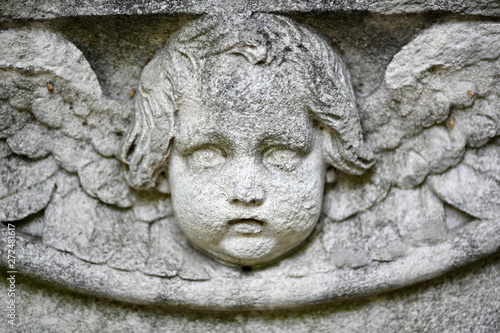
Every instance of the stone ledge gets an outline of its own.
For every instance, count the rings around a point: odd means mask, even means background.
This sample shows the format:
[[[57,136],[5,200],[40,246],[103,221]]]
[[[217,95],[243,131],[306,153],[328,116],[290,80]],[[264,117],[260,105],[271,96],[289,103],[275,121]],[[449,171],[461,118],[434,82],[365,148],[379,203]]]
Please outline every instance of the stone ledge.
[[[28,1],[4,0],[0,5],[0,22],[23,19],[52,19],[64,17],[88,16],[125,15],[172,14],[201,14],[209,12],[213,13],[228,8],[236,9],[241,8],[252,11],[275,12],[292,12],[335,11],[343,12],[358,11],[365,11],[374,13],[391,14],[421,13],[430,12],[445,12],[463,14],[491,16],[496,17],[500,16],[500,3],[496,0],[477,0],[473,1],[453,0],[342,0],[326,1],[310,0],[302,1],[280,0],[259,1],[251,0],[211,0],[207,1],[183,0],[164,1],[160,0],[125,0],[121,1],[111,0],[81,0],[77,1],[65,0],[32,0]]]

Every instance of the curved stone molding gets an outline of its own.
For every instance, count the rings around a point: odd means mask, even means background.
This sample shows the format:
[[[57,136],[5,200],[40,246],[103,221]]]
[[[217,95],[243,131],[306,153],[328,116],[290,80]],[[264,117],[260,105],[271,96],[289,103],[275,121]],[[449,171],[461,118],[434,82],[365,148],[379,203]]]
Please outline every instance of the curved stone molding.
[[[269,14],[229,17],[205,16],[183,27],[145,68],[133,103],[111,99],[104,94],[92,69],[76,46],[54,33],[43,30],[4,30],[0,36],[1,49],[13,50],[0,58],[0,220],[17,226],[16,263],[19,272],[69,289],[135,303],[210,309],[263,309],[295,307],[377,293],[426,280],[500,250],[500,132],[499,91],[500,23],[473,22],[438,25],[426,30],[398,52],[387,68],[384,81],[373,94],[356,101],[349,80],[349,72],[335,48],[316,32],[285,17]],[[226,214],[218,195],[241,206],[245,216]],[[218,239],[228,225],[244,236],[226,241]],[[205,130],[210,141],[189,148],[190,141]],[[222,217],[226,224],[198,228],[198,221],[208,222]],[[7,267],[8,242],[2,237],[1,263]],[[283,224],[268,234],[267,224],[283,217]],[[286,232],[305,222],[306,227],[296,234]],[[206,109],[221,117],[206,118]],[[259,234],[269,237],[257,242]]]

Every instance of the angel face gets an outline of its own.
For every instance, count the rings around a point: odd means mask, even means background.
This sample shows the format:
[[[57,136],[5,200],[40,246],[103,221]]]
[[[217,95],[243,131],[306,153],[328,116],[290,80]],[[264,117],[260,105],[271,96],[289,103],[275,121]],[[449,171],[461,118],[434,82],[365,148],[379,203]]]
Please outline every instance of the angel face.
[[[222,61],[209,66],[210,72],[204,73],[203,86],[208,88],[196,95],[185,96],[177,116],[175,142],[169,160],[169,178],[175,215],[182,230],[195,246],[220,260],[239,265],[259,265],[270,261],[288,252],[302,242],[312,231],[320,214],[324,185],[325,164],[322,149],[323,132],[314,127],[304,103],[305,97],[302,89],[293,76],[288,80],[282,80],[290,74],[286,69],[261,68],[254,66],[243,60],[234,60],[232,66],[224,66]]]
[[[373,165],[372,155],[363,144],[358,114],[348,73],[339,56],[327,41],[312,31],[284,17],[270,14],[257,13],[251,16],[216,20],[211,17],[202,18],[180,30],[143,70],[137,96],[134,123],[121,146],[120,159],[126,165],[125,176],[131,187],[143,190],[156,189],[163,192],[171,190],[174,212],[181,228],[195,246],[221,260],[237,265],[260,265],[276,259],[299,245],[312,231],[320,215],[326,166],[357,176]],[[313,126],[313,118],[322,124],[324,131]],[[161,175],[167,172],[168,186]]]

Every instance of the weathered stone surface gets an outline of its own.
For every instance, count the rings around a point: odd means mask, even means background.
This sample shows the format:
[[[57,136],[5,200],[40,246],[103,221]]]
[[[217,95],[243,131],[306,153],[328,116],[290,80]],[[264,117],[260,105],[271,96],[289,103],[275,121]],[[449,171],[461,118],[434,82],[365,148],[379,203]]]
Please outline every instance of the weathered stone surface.
[[[497,2],[414,1],[298,2],[192,2],[144,3],[86,2],[55,6],[53,2],[5,2],[0,5],[1,48],[10,50],[0,57],[0,218],[17,226],[16,269],[30,279],[120,301],[157,306],[239,311],[286,308],[344,300],[354,310],[325,312],[318,321],[312,312],[284,311],[275,318],[260,313],[201,320],[213,329],[269,331],[271,322],[296,331],[400,331],[431,330],[498,331],[498,308],[493,293],[474,285],[473,271],[464,278],[493,301],[478,305],[471,293],[466,299],[478,309],[448,308],[441,304],[460,304],[460,285],[450,284],[440,306],[428,301],[441,291],[439,283],[422,299],[405,293],[397,303],[383,299],[353,300],[430,279],[499,251],[500,245],[499,77],[500,33]],[[202,330],[188,312],[176,320],[159,310],[116,311],[106,302],[113,320],[103,325],[94,307],[74,307],[89,314],[88,330],[137,330],[140,322],[149,330]],[[21,306],[34,318],[42,318],[41,330],[54,328],[47,313],[34,306]],[[66,331],[85,324],[64,314],[71,322],[59,325]],[[7,239],[2,237],[1,262],[6,265]],[[273,11],[290,14],[292,19],[252,11]],[[15,21],[19,18],[58,18],[44,21]],[[491,271],[481,283],[496,283]],[[374,152],[375,166],[371,167],[370,150]],[[193,15],[207,12],[211,15],[198,18]],[[29,295],[41,296],[35,287]],[[124,171],[117,157],[129,167]]]
[[[466,153],[463,164],[440,175],[430,176],[429,183],[435,193],[446,202],[455,207],[460,207],[461,210],[475,217],[486,219],[497,219],[500,215],[500,203],[497,198],[500,198],[500,147],[493,145],[489,145],[477,150],[471,150]]]
[[[20,220],[29,215],[44,209],[49,202],[53,191],[55,182],[54,177],[58,169],[54,159],[50,157],[33,163],[30,163],[23,159],[13,156],[3,158],[0,162],[0,221],[11,221]]]
[[[8,0],[1,5],[2,20],[31,18],[38,19],[46,19],[70,16],[109,15],[131,15],[177,13],[199,14],[241,9],[254,11],[271,12],[299,12],[322,11],[364,11],[387,14],[416,13],[435,11],[447,11],[455,13],[494,16],[500,16],[500,6],[495,1],[487,0],[482,0],[471,2],[464,2],[447,0],[443,1],[418,0],[412,1],[402,0],[392,1],[388,0],[376,1],[372,0],[320,1],[309,0],[305,1],[281,0],[275,0],[262,2],[242,0],[233,1],[225,0],[213,0],[200,2],[189,0],[182,0],[163,2],[158,0],[148,1],[124,1],[117,3],[111,0],[101,1],[96,4],[96,0],[87,0],[74,3],[67,0],[61,1],[43,1],[37,0],[27,3]]]
[[[396,55],[379,90],[360,104],[369,145],[377,152],[377,166],[361,178],[343,174],[329,179],[324,208],[327,216],[307,242],[288,259],[261,268],[244,279],[237,267],[227,267],[197,252],[172,223],[178,223],[195,247],[217,258],[242,265],[261,265],[299,246],[318,220],[325,168],[355,175],[371,165],[363,148],[350,86],[336,84],[348,81],[348,75],[334,51],[310,30],[282,17],[263,15],[250,19],[244,16],[222,23],[209,16],[188,27],[157,55],[145,71],[136,97],[137,111],[120,156],[129,166],[127,173],[131,186],[173,193],[175,219],[169,217],[172,211],[170,196],[156,192],[135,194],[125,182],[116,158],[121,135],[127,128],[130,105],[103,97],[94,75],[82,60],[65,70],[42,61],[32,69],[27,61],[10,56],[4,63],[5,86],[13,85],[12,91],[33,91],[27,102],[7,89],[5,115],[27,113],[28,117],[16,117],[6,130],[6,151],[33,159],[46,157],[71,174],[62,173],[45,186],[57,190],[38,195],[39,204],[15,216],[20,218],[44,209],[42,245],[74,254],[73,269],[78,277],[87,270],[76,258],[99,264],[106,286],[91,279],[83,283],[70,277],[64,281],[73,288],[140,302],[164,304],[180,303],[198,307],[288,307],[287,298],[299,300],[298,304],[314,302],[325,293],[336,299],[351,294],[365,294],[435,275],[498,249],[498,230],[496,216],[497,181],[494,154],[498,147],[487,142],[497,134],[495,75],[498,49],[490,47],[497,38],[498,25],[486,23],[479,26],[490,35],[472,53],[461,47],[443,51],[440,45],[449,38],[463,38],[478,27],[470,23],[442,25],[425,32]],[[6,31],[5,43],[12,45],[20,37],[22,54],[38,33],[44,43],[62,43],[63,47],[43,47],[32,51],[44,60],[46,52],[62,52],[80,60],[82,55],[66,41],[41,30],[16,31]],[[241,34],[237,28],[249,30],[258,21],[272,31],[290,28],[300,39],[274,40],[267,49],[264,34]],[[483,172],[473,183],[485,192],[472,201],[456,173],[471,167]],[[244,219],[242,234],[257,233],[225,244],[222,231],[227,220],[229,229]],[[269,295],[274,283],[306,286],[310,278],[323,283],[319,289],[303,288],[296,295],[291,287]],[[183,280],[207,282],[215,292],[201,300]],[[131,293],[124,286],[135,283],[142,271],[150,282],[148,294]],[[423,58],[404,80],[395,78],[412,56]],[[472,70],[478,90],[467,84],[455,93],[446,83],[468,79]],[[206,46],[187,51],[191,44],[182,42],[196,25],[196,42]],[[192,140],[205,131],[210,141],[191,151]],[[267,224],[284,218],[273,237],[267,239]],[[299,111],[304,104],[301,94],[311,99],[309,114],[304,119]],[[299,44],[310,54],[319,53],[315,63],[300,57]],[[425,96],[442,99],[432,109],[421,103]],[[164,284],[186,288],[172,299]],[[31,193],[25,191],[8,198],[14,202],[25,202]],[[469,237],[480,242],[473,257],[468,255]],[[30,274],[44,266],[44,260],[30,260]],[[439,53],[419,56],[422,45],[429,45]],[[309,221],[297,237],[288,232],[304,221]],[[213,29],[220,29],[221,39],[212,47]],[[201,56],[205,51],[223,58],[225,66],[218,66],[219,58]],[[447,72],[428,74],[435,62]],[[68,258],[53,256],[47,264],[64,263]],[[229,280],[233,286],[231,302],[225,304]],[[392,128],[401,133],[394,137],[379,136]],[[31,80],[23,71],[45,72]],[[130,275],[113,275],[113,269],[136,272]],[[270,140],[278,140],[280,149],[266,146]],[[248,286],[264,283],[250,296]],[[479,147],[480,155],[474,158],[470,147]],[[215,115],[204,118],[207,105]],[[48,279],[62,282],[55,271]],[[322,70],[332,60],[334,71]],[[14,73],[7,61],[23,70]],[[289,85],[281,78],[297,76]],[[187,53],[194,58],[180,66]],[[484,220],[476,222],[459,211]],[[240,39],[253,46],[247,52]],[[269,74],[265,66],[280,66]],[[442,124],[452,114],[455,123]],[[166,164],[170,150],[173,156],[167,169]],[[286,271],[287,283],[278,279]],[[397,266],[400,274],[389,277]],[[268,75],[264,84],[256,78]],[[458,187],[444,185],[449,180]],[[421,269],[411,269],[419,261]],[[23,256],[34,257],[28,250]],[[277,110],[278,119],[270,117]],[[167,92],[167,98],[157,94]]]
[[[462,332],[495,333],[500,329],[500,319],[498,315],[500,295],[499,290],[500,263],[498,257],[483,261],[466,269],[426,283],[366,299],[337,304],[327,304],[309,309],[281,311],[227,312],[222,313],[162,310],[119,303],[104,299],[68,293],[61,290],[37,285],[30,281],[17,280],[18,294],[19,332],[45,332],[75,331],[104,332],[142,332],[146,333],[154,331],[171,332],[258,332],[262,331],[281,332],[339,332],[343,333],[388,332]],[[7,285],[3,278],[0,290],[0,298],[7,299]],[[0,321],[0,330],[8,332],[9,327],[6,321]]]

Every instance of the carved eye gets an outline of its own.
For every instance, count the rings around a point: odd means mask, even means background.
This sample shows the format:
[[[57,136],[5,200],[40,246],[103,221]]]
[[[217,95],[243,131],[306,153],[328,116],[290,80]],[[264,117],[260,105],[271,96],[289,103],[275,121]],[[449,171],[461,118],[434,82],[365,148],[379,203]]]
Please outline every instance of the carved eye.
[[[226,152],[220,148],[214,147],[209,147],[205,148],[198,149],[191,153],[188,157],[190,167],[196,170],[204,170],[214,168],[221,165],[225,163],[227,156]]]
[[[279,169],[286,172],[290,172],[295,170],[300,164],[302,160],[301,154],[299,152],[287,149],[277,148],[271,148],[264,152],[263,156],[263,160],[264,164],[270,167]]]

